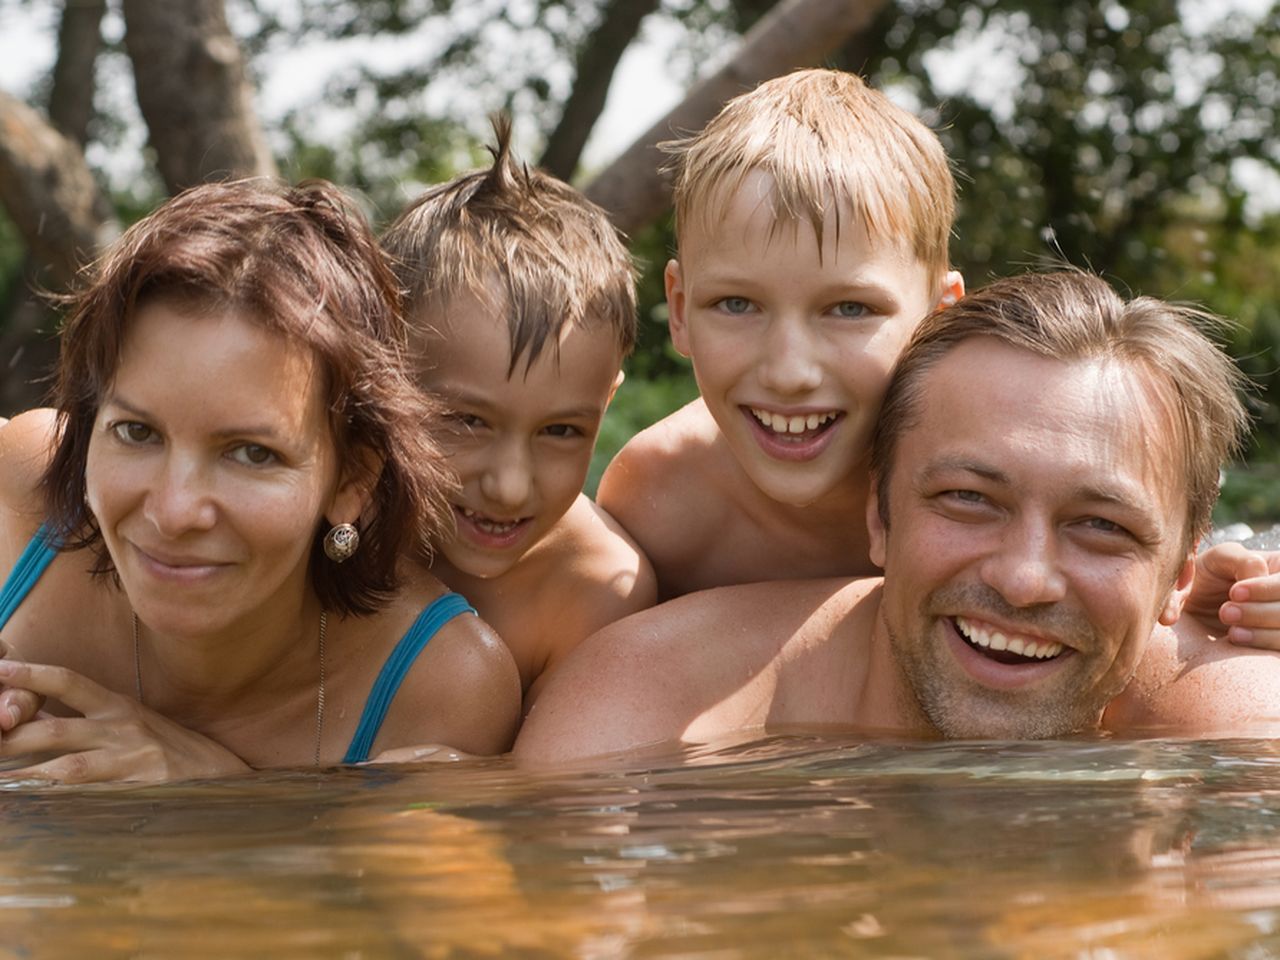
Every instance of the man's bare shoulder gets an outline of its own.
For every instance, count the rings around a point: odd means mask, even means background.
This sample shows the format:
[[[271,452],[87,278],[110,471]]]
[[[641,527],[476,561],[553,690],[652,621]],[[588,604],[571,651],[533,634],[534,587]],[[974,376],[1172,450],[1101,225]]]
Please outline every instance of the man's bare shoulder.
[[[1104,727],[1125,735],[1170,736],[1275,736],[1280,734],[1280,652],[1260,651],[1234,646],[1211,637],[1186,617],[1175,628],[1157,627],[1131,682],[1105,711]]]
[[[817,676],[825,671],[823,657],[811,655],[831,646],[837,627],[880,581],[825,580],[776,582],[730,586],[687,595],[620,621],[584,641],[551,680],[528,717],[516,746],[516,756],[532,763],[554,763],[626,750],[644,744],[679,739],[697,722],[700,737],[764,724],[780,671],[811,670]],[[708,712],[721,711],[708,723]]]

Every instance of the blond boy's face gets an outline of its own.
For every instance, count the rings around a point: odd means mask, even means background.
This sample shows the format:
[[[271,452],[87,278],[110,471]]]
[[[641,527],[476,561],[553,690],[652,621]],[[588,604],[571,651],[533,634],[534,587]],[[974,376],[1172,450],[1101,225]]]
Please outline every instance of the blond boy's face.
[[[503,575],[542,540],[572,505],[583,488],[600,422],[620,376],[620,353],[610,328],[566,329],[557,348],[549,342],[526,374],[523,358],[509,378],[510,341],[504,309],[469,294],[452,297],[444,309],[427,311],[415,324],[420,331],[419,383],[442,399],[447,409],[442,441],[450,465],[462,485],[453,502],[456,534],[437,547],[452,567],[471,576],[491,578]]]
[[[765,174],[752,174],[724,206],[723,217],[714,223],[692,222],[681,231],[679,260],[668,264],[666,279],[673,343],[692,360],[701,395],[733,454],[754,485],[773,500],[792,505],[807,505],[848,494],[850,478],[866,471],[871,434],[892,367],[915,326],[937,304],[939,280],[904,246],[868,236],[859,219],[844,211],[837,230],[835,214],[828,215],[821,242],[809,223],[774,223],[769,197],[772,182]]]

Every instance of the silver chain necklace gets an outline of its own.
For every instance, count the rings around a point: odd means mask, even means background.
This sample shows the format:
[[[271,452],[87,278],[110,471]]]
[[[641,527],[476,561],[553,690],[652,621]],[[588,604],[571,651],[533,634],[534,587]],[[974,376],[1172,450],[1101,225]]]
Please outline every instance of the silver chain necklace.
[[[314,765],[318,767],[320,763],[320,757],[325,705],[325,645],[327,622],[327,611],[321,610],[319,625],[319,675],[317,691],[316,729],[314,755]],[[139,703],[145,704],[143,693],[140,654],[140,623],[136,612],[131,612],[136,695]]]

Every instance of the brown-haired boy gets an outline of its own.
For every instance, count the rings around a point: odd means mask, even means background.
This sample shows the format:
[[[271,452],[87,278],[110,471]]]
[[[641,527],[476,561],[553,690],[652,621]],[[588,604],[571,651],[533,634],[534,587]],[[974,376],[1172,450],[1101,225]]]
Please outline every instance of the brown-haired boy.
[[[750,581],[873,573],[865,522],[870,437],[893,364],[916,324],[938,304],[953,302],[964,290],[959,274],[949,269],[948,244],[954,213],[954,180],[944,151],[933,131],[854,75],[832,70],[805,70],[769,81],[730,102],[696,137],[670,146],[677,159],[675,198],[679,258],[668,263],[665,276],[672,338],[677,350],[691,358],[702,397],[633,438],[610,465],[600,484],[599,501],[637,540],[654,566],[662,599],[710,587]]]
[[[510,123],[499,122],[493,166],[429,190],[402,213],[382,237],[408,295],[406,303],[421,385],[444,400],[448,411],[442,443],[461,484],[453,500],[456,534],[436,546],[431,572],[468,599],[506,641],[518,663],[528,708],[551,669],[582,639],[603,626],[655,602],[652,568],[619,525],[581,492],[607,403],[623,378],[621,364],[636,342],[634,268],[624,243],[603,212],[568,185],[547,174],[521,166],[510,156]]]

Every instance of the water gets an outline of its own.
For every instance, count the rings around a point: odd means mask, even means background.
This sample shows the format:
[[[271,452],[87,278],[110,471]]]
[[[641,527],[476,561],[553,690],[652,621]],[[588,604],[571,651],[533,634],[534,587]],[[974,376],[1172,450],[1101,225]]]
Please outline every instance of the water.
[[[645,759],[643,770],[545,775],[522,773],[505,762],[273,774],[189,786],[64,788],[19,784],[0,790],[0,957],[617,957],[1242,958],[1280,957],[1280,747],[1270,741],[885,744],[796,736]]]

